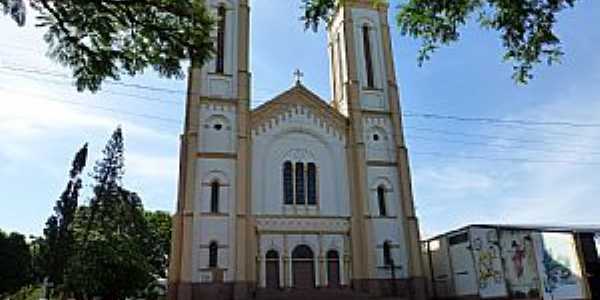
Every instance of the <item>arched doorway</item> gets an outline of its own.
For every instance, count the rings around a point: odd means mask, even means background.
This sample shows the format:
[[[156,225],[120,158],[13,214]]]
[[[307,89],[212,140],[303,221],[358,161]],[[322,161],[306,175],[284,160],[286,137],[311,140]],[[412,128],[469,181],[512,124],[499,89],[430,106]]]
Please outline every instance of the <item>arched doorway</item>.
[[[340,287],[340,267],[339,256],[338,252],[334,250],[327,251],[327,283],[329,287]]]
[[[308,246],[304,245],[299,245],[294,249],[292,253],[293,285],[296,288],[314,288],[315,284],[314,259],[314,255],[312,250]]]
[[[266,288],[279,288],[279,255],[277,251],[273,250],[269,250],[266,254]]]

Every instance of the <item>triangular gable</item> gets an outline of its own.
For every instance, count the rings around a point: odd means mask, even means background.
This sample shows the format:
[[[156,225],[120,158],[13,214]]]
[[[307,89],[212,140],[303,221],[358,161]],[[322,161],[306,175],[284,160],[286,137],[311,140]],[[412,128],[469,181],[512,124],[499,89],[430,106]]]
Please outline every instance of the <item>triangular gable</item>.
[[[301,84],[298,84],[282,93],[251,111],[251,121],[252,127],[260,126],[261,123],[298,106],[306,107],[332,126],[343,132],[346,128],[347,124],[347,118],[340,113],[333,107],[329,105],[317,95]]]

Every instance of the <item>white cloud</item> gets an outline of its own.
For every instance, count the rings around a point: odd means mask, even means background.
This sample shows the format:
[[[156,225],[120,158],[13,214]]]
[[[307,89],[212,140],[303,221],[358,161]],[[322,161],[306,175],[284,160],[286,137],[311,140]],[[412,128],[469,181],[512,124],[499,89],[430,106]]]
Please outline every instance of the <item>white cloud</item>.
[[[494,180],[489,175],[466,169],[455,166],[446,166],[442,168],[427,168],[423,170],[415,170],[415,173],[419,173],[416,177],[416,184],[423,185],[427,185],[431,183],[435,183],[435,187],[440,190],[451,192],[465,190],[485,190],[489,188],[494,184]]]
[[[491,132],[495,135],[540,141],[542,144],[509,144],[526,148],[543,148],[545,152],[532,152],[521,149],[497,154],[482,152],[486,156],[520,157],[540,161],[566,161],[579,163],[529,163],[483,162],[459,160],[449,160],[442,163],[444,167],[437,169],[428,168],[415,170],[416,200],[421,207],[420,213],[424,231],[428,234],[446,231],[465,224],[482,222],[491,223],[535,224],[540,223],[562,224],[591,223],[598,222],[600,186],[600,165],[586,164],[586,162],[600,163],[600,129],[594,128],[544,127],[525,130],[514,128],[497,128]],[[583,92],[573,88],[537,107],[530,107],[520,113],[505,117],[509,119],[528,119],[546,121],[565,120],[577,123],[597,123],[600,118],[600,94],[593,91]]]
[[[4,159],[1,168],[4,173],[19,172],[24,162],[39,161],[38,168],[54,172],[64,166],[57,166],[55,162],[47,161],[44,155],[40,155],[40,150],[45,148],[53,142],[58,142],[60,147],[61,140],[78,139],[92,142],[101,141],[92,147],[96,148],[102,147],[103,143],[98,137],[108,136],[117,126],[122,125],[126,138],[134,147],[139,147],[146,143],[172,146],[177,145],[177,134],[171,134],[117,119],[111,116],[99,114],[85,106],[75,106],[64,103],[48,101],[48,99],[62,99],[57,95],[53,95],[50,91],[46,97],[40,95],[29,93],[23,88],[19,88],[17,83],[15,89],[0,88],[0,99],[8,99],[0,111],[0,158]],[[172,164],[173,158],[165,158],[140,155],[127,154],[126,158],[131,160],[131,170],[135,170],[135,175],[150,180],[170,178],[176,178],[177,164]],[[151,159],[142,162],[141,156]],[[89,103],[87,99],[82,104]]]
[[[166,183],[170,183],[177,178],[178,170],[178,158],[173,156],[159,156],[140,153],[128,153],[125,158],[126,170],[128,178],[140,176],[146,178],[150,178],[156,181]]]
[[[72,128],[97,129],[112,130],[118,125],[122,125],[127,128],[128,134],[140,137],[144,137],[173,139],[173,135],[160,132],[128,122],[124,122],[111,117],[97,114],[92,109],[88,109],[85,105],[94,103],[88,102],[78,102],[82,105],[56,102],[65,96],[50,93],[43,95],[29,93],[24,88],[8,90],[0,87],[0,99],[8,99],[0,112],[0,135],[20,140],[40,137],[51,132],[57,133],[61,130]]]

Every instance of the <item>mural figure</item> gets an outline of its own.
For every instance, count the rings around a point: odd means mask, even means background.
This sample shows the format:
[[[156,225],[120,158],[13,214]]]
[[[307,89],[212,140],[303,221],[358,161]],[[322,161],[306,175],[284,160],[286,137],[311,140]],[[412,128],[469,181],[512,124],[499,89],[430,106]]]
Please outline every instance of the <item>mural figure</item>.
[[[519,245],[519,244],[516,240],[512,240],[512,246],[513,253],[512,257],[513,267],[517,276],[517,278],[521,278],[523,276],[525,268],[524,261],[526,257],[526,249],[524,245]]]
[[[564,264],[554,259],[551,253],[547,249],[543,249],[543,262],[545,269],[546,280],[545,284],[545,288],[546,292],[551,293],[555,290],[562,286],[569,285],[576,285],[577,281],[574,277],[569,266],[569,262],[568,257]]]
[[[541,285],[535,259],[533,241],[530,232],[508,230],[500,232],[500,247],[505,273],[505,278],[511,299],[535,298],[539,298]]]
[[[491,282],[498,283],[502,283],[502,275],[500,271],[494,268],[494,260],[499,259],[498,252],[496,248],[492,244],[487,248],[483,248],[483,243],[480,238],[476,238],[473,243],[473,248],[478,256],[479,284],[482,289],[486,288]]]

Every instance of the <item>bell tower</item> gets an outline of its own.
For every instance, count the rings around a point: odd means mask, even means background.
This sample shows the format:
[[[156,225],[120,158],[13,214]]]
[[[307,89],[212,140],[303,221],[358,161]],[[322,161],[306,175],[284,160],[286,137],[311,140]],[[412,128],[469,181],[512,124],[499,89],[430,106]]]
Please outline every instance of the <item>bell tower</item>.
[[[195,298],[210,299],[220,284],[233,285],[234,294],[246,295],[248,286],[255,280],[252,250],[256,243],[250,223],[249,193],[249,164],[250,146],[249,142],[250,88],[249,55],[249,0],[205,0],[205,6],[215,19],[215,26],[212,32],[215,52],[213,58],[201,67],[193,67],[189,69],[184,131],[181,136],[180,155],[180,168],[177,209],[173,219],[172,250],[169,271],[169,299],[191,300]]]
[[[424,300],[425,284],[424,273],[420,253],[418,223],[414,209],[407,150],[403,134],[398,88],[396,80],[388,20],[388,4],[374,5],[372,0],[348,0],[340,3],[328,26],[329,51],[333,106],[350,120],[348,154],[350,169],[352,221],[351,228],[353,275],[357,285],[369,290],[376,279],[390,279],[390,274],[409,282],[414,288],[415,298]]]

